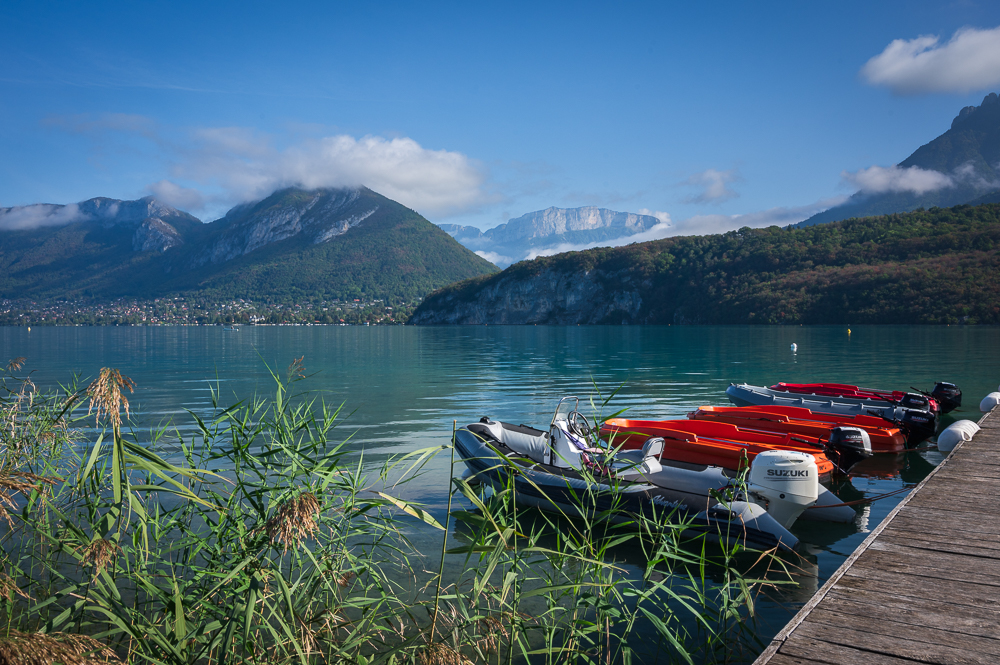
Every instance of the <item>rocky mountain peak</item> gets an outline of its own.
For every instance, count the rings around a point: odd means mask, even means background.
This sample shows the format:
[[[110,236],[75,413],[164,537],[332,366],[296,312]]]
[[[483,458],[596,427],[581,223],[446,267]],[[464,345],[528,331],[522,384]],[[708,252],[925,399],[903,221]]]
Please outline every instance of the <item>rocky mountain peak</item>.
[[[968,106],[963,108],[955,118],[950,127],[954,129],[970,120],[995,121],[1000,118],[1000,97],[995,93],[990,93],[984,97],[983,103],[979,106]]]

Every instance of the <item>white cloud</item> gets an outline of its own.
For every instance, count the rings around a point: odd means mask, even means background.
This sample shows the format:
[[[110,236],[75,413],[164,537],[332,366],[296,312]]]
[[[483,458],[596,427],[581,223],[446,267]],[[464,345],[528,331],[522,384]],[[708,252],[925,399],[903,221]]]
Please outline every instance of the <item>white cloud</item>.
[[[76,203],[64,206],[48,204],[31,205],[4,209],[0,209],[0,230],[10,231],[15,230],[25,230],[48,226],[60,226],[85,219],[86,215],[80,212]]]
[[[168,180],[162,180],[147,186],[147,191],[159,201],[173,207],[187,211],[204,209],[207,199],[197,190],[178,185]]]
[[[721,171],[711,168],[705,171],[691,176],[679,185],[702,188],[700,193],[683,199],[683,203],[689,204],[700,203],[718,203],[735,198],[740,194],[727,186],[731,183],[742,180],[736,169]]]
[[[982,30],[968,27],[957,30],[948,42],[941,44],[939,36],[927,35],[908,40],[898,39],[893,41],[878,55],[870,59],[860,70],[860,74],[870,85],[885,86],[899,95],[929,93],[966,93],[1000,84],[1000,27]]]
[[[509,265],[515,261],[511,258],[492,251],[479,250],[474,252],[475,254],[496,265]]]
[[[844,181],[856,187],[862,192],[868,194],[877,194],[893,192],[911,192],[919,195],[927,192],[955,186],[955,180],[949,175],[934,170],[925,170],[915,166],[906,168],[892,166],[887,168],[875,166],[852,173],[845,171],[840,175]]]
[[[282,187],[297,186],[305,188],[366,186],[388,197],[429,216],[446,216],[474,209],[490,199],[484,190],[485,176],[482,168],[473,160],[458,152],[426,149],[410,138],[355,137],[340,135],[307,140],[282,149],[274,147],[271,137],[240,128],[211,128],[195,131],[196,148],[183,154],[173,170],[176,177],[209,186],[220,187],[234,202],[259,199]]]
[[[643,208],[638,211],[638,214],[652,216],[658,219],[662,223],[666,224],[670,224],[671,220],[671,217],[669,213],[660,211],[655,211],[645,208]]]
[[[848,197],[840,196],[820,200],[807,205],[794,207],[778,207],[756,212],[733,215],[697,215],[677,223],[671,236],[696,235],[723,233],[745,227],[758,228],[765,228],[769,226],[785,226],[805,220],[817,213],[843,203]]]

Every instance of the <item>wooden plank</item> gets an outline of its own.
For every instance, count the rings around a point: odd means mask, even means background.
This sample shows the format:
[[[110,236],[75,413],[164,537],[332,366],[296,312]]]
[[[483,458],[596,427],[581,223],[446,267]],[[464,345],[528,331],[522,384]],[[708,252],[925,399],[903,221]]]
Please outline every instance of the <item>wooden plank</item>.
[[[833,611],[823,605],[814,611],[807,623],[819,627],[824,627],[835,630],[846,629],[860,633],[875,634],[903,642],[924,643],[961,651],[970,651],[976,654],[994,656],[990,661],[993,665],[1000,659],[1000,639],[986,636],[975,636],[923,626],[916,626],[890,619],[873,622],[870,617],[858,617],[847,613]],[[868,639],[863,638],[854,644],[868,648],[871,643]]]
[[[926,533],[919,529],[908,531],[897,529],[890,536],[893,540],[915,548],[996,559],[1000,558],[1000,543],[979,538],[974,533],[971,538],[963,537],[969,534],[961,534],[957,532],[950,535],[944,535],[932,533]]]
[[[919,598],[931,596],[945,599],[955,604],[974,607],[985,607],[998,610],[998,595],[993,587],[984,589],[978,585],[958,582],[941,582],[931,585],[924,584],[923,581],[915,581],[902,574],[885,572],[870,568],[849,572],[840,578],[837,585],[852,588],[865,588],[900,597],[905,596]]]
[[[811,638],[797,636],[781,646],[781,654],[787,657],[805,659],[805,662],[817,662],[833,665],[913,665],[913,660],[900,658],[893,656],[831,643]]]
[[[916,506],[910,503],[904,510],[899,513],[894,521],[894,528],[906,529],[905,525],[913,525],[930,529],[946,528],[950,526],[959,531],[967,531],[981,534],[984,539],[995,539],[1000,537],[1000,523],[995,516],[976,513],[956,514],[937,507]]]
[[[946,554],[942,554],[931,559],[925,556],[915,557],[900,557],[900,554],[876,550],[878,543],[870,547],[864,563],[887,572],[899,572],[925,578],[960,581],[991,586],[1000,587],[1000,565],[986,566],[976,565],[976,560],[966,561],[966,557],[955,558]],[[937,560],[940,557],[949,559],[947,564]]]
[[[996,507],[989,504],[985,501],[952,501],[947,504],[919,501],[921,502],[911,502],[904,511],[900,513],[899,517],[904,519],[912,515],[921,515],[928,521],[948,519],[963,523],[986,525],[995,521]]]
[[[773,665],[825,665],[829,664],[829,661],[819,661],[795,657],[786,656],[782,654],[777,654],[769,661]]]
[[[1000,638],[1000,611],[992,611],[933,600],[919,599],[873,594],[864,590],[852,590],[838,589],[828,595],[821,607],[835,611],[868,617],[873,621],[892,620],[913,625],[952,631],[959,634],[974,635],[996,639]]]
[[[859,648],[875,653],[927,663],[947,665],[996,665],[997,657],[992,654],[978,653],[945,645],[871,632],[865,632],[841,625],[833,626],[810,620],[802,624],[799,629],[799,636],[851,648]],[[885,624],[884,628],[891,628],[893,624]]]
[[[1000,577],[1000,564],[977,557],[972,557],[961,554],[945,553],[936,553],[933,557],[929,557],[925,550],[911,547],[907,544],[880,539],[869,548],[868,556],[873,557],[875,561],[890,560],[909,565],[934,567],[954,571],[960,573],[965,572],[991,576]]]

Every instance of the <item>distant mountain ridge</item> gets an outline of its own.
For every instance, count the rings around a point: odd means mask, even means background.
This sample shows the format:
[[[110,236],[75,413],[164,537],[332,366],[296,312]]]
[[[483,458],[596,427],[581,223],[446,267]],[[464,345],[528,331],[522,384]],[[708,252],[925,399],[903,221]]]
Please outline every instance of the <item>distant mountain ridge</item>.
[[[149,197],[134,201],[97,198],[63,207],[47,204],[0,209],[0,298],[89,296],[94,298],[153,297],[169,294],[203,294],[211,297],[282,298],[323,297],[333,298],[362,297],[414,301],[436,288],[461,279],[497,271],[495,266],[465,248],[419,214],[364,187],[344,189],[283,189],[260,201],[235,206],[222,218],[208,224]]]
[[[451,224],[440,224],[442,228],[465,246],[483,255],[491,257],[497,265],[506,265],[547,251],[569,246],[604,242],[637,234],[650,229],[663,222],[655,216],[615,211],[596,207],[564,208],[551,207],[544,210],[528,213],[483,232],[474,227]]]
[[[938,173],[946,177],[948,185],[920,193],[912,191],[888,191],[880,193],[857,192],[844,203],[817,214],[798,224],[798,227],[858,217],[913,211],[919,208],[946,207],[962,204],[978,204],[1000,200],[1000,99],[995,92],[985,96],[981,106],[967,106],[960,111],[946,132],[919,148],[896,166],[900,169],[917,168]]]

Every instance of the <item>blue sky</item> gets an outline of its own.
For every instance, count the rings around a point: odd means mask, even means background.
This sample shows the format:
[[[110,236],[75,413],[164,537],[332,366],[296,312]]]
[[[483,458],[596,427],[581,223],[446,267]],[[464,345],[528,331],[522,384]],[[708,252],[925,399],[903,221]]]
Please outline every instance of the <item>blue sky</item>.
[[[258,197],[279,186],[365,184],[416,209],[433,221],[490,227],[535,209],[594,205],[635,212],[656,211],[686,232],[708,232],[731,226],[794,222],[852,192],[851,174],[874,166],[889,167],[948,128],[957,111],[1000,89],[1000,30],[1000,2],[680,3],[306,3],[14,2],[0,4],[0,206],[75,202],[95,196],[134,198],[152,193],[208,221],[242,200]]]

